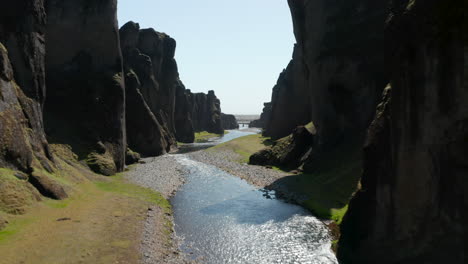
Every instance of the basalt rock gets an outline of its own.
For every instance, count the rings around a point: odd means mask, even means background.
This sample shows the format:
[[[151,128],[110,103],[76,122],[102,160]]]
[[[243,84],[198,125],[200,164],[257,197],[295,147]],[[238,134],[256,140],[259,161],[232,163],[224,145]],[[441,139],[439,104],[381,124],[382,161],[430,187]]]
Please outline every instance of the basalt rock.
[[[126,165],[130,165],[135,164],[139,162],[141,158],[141,155],[139,153],[135,152],[132,150],[128,148],[127,147],[126,156]]]
[[[222,127],[221,118],[221,111],[220,102],[213,91],[208,91],[208,94],[200,93],[196,93],[192,95],[192,116],[193,126],[195,131],[206,131],[210,133],[221,134],[225,133]]]
[[[184,143],[193,143],[195,139],[193,123],[192,118],[192,110],[193,106],[192,103],[192,99],[193,95],[190,90],[185,89],[185,86],[180,82],[178,83],[176,94],[176,98],[175,121],[176,135],[177,141]]]
[[[122,171],[124,164],[126,144],[125,137],[125,99],[122,68],[122,62],[116,16],[117,0],[85,1],[75,0],[67,1],[51,0],[46,2],[47,22],[46,34],[47,50],[46,62],[47,80],[47,101],[45,107],[45,116],[48,135],[53,142],[70,144],[82,159],[96,151],[96,147],[100,141],[105,147],[106,156],[113,162],[116,171]],[[104,174],[109,174],[110,170],[97,171]]]
[[[61,185],[47,175],[42,178],[51,184],[43,185],[39,182],[34,181],[33,177],[36,170],[51,173],[56,170],[54,159],[45,136],[42,111],[45,97],[45,68],[44,64],[45,52],[44,36],[45,20],[43,1],[22,1],[5,3],[0,11],[0,167],[19,171],[12,173],[0,172],[1,200],[0,210],[10,213],[24,213],[25,208],[41,197],[37,190],[44,190],[44,195],[57,199],[61,199],[67,196]]]
[[[418,0],[413,1],[392,1],[390,17],[385,28],[386,65],[390,78],[390,82],[369,131],[365,148],[364,171],[362,178],[362,187],[350,204],[349,211],[342,225],[342,236],[337,254],[343,263],[397,263],[401,264],[412,263],[468,263],[468,195],[468,151],[468,42],[467,1],[454,1]]]
[[[312,123],[307,126],[300,126],[295,129],[292,134],[275,142],[273,146],[260,151],[252,155],[249,160],[249,164],[256,165],[273,165],[293,169],[301,166],[305,162],[312,151],[316,130]]]
[[[335,0],[289,0],[292,15],[295,35],[297,43],[294,48],[293,59],[285,70],[280,74],[277,84],[273,89],[271,107],[265,107],[266,121],[264,135],[277,139],[288,136],[295,127],[306,124],[312,120],[317,128],[317,144],[319,149],[325,149],[341,140],[357,137],[363,138],[366,130],[371,121],[382,91],[387,81],[383,73],[383,35],[382,28],[384,24],[386,8],[386,1],[359,0],[355,1]]]
[[[0,167],[8,167],[20,170],[27,173],[31,172],[34,165],[52,170],[53,159],[49,149],[44,130],[42,111],[45,95],[45,78],[44,61],[45,51],[44,38],[45,16],[43,8],[43,1],[34,1],[4,2],[0,11],[0,151]]]
[[[269,120],[270,120],[272,108],[272,105],[269,101],[268,103],[264,103],[264,107],[261,114],[260,119],[256,120],[250,122],[249,127],[252,127],[261,128],[265,129],[267,125]]]
[[[124,59],[124,67],[126,75],[127,95],[127,134],[129,147],[146,156],[160,155],[170,151],[176,144],[174,119],[175,111],[176,89],[179,81],[177,65],[174,59],[175,47],[175,40],[163,33],[157,32],[153,29],[140,29],[139,24],[132,22],[127,22],[120,30],[121,47]]]
[[[222,113],[221,116],[222,129],[227,130],[237,129],[239,128],[239,124],[238,124],[235,116]]]

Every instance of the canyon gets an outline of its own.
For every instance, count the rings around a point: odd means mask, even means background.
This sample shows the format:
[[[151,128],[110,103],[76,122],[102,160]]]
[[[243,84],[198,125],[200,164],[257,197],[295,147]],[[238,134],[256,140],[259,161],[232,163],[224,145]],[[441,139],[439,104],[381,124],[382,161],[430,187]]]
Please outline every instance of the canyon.
[[[467,263],[468,162],[468,42],[467,1],[407,0],[380,1],[364,0],[288,0],[296,42],[291,61],[281,73],[259,120],[252,121],[250,126],[262,128],[262,135],[251,135],[197,154],[217,166],[219,156],[246,168],[252,178],[273,174],[278,177],[259,187],[278,191],[277,195],[299,204],[326,221],[338,261],[343,264]],[[144,157],[172,157],[180,145],[193,146],[198,131],[222,136],[226,131],[239,128],[236,117],[222,112],[220,100],[213,91],[194,93],[182,83],[175,57],[177,42],[169,35],[130,21],[119,28],[117,20],[117,0],[81,1],[30,0],[5,2],[0,12],[0,229],[7,228],[10,216],[24,215],[41,201],[67,200],[81,193],[95,194],[110,189],[108,184],[117,184],[117,194],[101,194],[99,210],[109,212],[124,226],[125,222],[116,203],[121,202],[129,207],[128,224],[141,222],[140,216],[160,214],[161,225],[172,219],[167,200],[183,181],[168,172],[171,189],[163,198],[153,193],[142,199],[156,200],[165,206],[148,205],[129,199],[150,191],[123,184],[116,175]],[[211,167],[178,156],[187,169],[193,163],[220,176],[229,169]],[[151,158],[145,158],[136,166],[137,170],[156,164]],[[114,205],[107,210],[102,197],[106,197]],[[98,190],[85,185],[97,181]],[[163,171],[168,168],[150,167],[156,171]],[[228,147],[237,148],[226,154]]]

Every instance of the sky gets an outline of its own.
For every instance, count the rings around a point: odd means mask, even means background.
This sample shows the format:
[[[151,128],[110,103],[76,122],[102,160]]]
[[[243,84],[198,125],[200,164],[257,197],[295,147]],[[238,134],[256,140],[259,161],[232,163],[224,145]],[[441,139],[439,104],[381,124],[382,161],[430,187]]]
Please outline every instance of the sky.
[[[118,17],[120,26],[131,20],[139,23],[141,28],[147,28],[151,27],[160,32],[164,32],[174,38],[177,42],[176,59],[178,63],[180,76],[186,87],[194,92],[206,92],[213,89],[221,102],[222,112],[229,114],[261,114],[263,103],[271,101],[271,91],[280,73],[287,65],[291,59],[295,41],[293,33],[292,21],[288,5],[286,0],[118,0]]]

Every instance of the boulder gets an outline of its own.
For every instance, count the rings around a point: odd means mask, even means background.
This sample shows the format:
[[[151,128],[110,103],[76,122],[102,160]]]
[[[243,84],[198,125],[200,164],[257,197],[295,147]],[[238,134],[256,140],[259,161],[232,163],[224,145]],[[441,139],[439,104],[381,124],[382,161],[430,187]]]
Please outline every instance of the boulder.
[[[139,162],[141,158],[140,154],[131,150],[132,149],[127,148],[126,155],[126,165],[130,165],[135,164]]]

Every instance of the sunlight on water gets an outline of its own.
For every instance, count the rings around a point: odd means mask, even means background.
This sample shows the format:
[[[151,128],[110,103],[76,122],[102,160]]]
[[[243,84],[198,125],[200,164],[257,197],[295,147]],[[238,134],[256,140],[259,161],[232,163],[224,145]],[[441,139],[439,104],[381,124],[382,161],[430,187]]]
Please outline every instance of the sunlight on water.
[[[301,207],[283,202],[278,200],[265,198],[264,193],[242,180],[222,171],[215,167],[194,161],[183,155],[176,155],[177,160],[189,170],[188,181],[171,201],[174,207],[175,225],[177,235],[184,239],[181,248],[203,263],[212,264],[234,263],[239,264],[266,264],[277,263],[286,264],[290,263],[307,264],[334,264],[338,262],[330,249],[331,243],[327,230],[323,223],[311,215]]]

